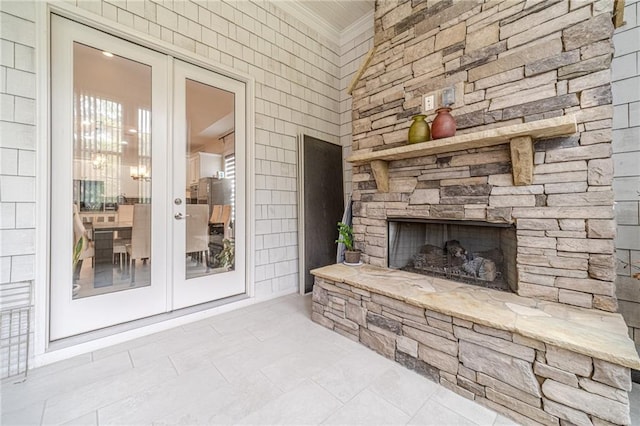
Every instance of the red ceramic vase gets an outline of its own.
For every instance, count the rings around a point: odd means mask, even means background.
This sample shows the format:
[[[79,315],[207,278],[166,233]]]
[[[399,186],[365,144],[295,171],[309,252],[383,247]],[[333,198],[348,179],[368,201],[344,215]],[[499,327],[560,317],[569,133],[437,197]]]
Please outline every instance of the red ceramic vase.
[[[437,139],[449,137],[454,136],[456,131],[456,124],[455,120],[451,114],[450,115],[451,108],[445,107],[437,110],[437,115],[433,121],[431,128],[431,135],[432,139]]]

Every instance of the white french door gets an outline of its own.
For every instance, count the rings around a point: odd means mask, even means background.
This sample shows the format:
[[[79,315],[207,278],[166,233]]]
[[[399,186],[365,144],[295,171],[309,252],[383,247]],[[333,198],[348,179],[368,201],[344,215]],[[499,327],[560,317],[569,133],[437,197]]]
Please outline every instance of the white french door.
[[[58,16],[51,15],[51,271],[49,340],[56,340],[214,300],[245,292],[245,241],[244,190],[245,84]],[[233,180],[224,171],[230,157],[236,169]]]
[[[166,218],[169,213],[166,204],[167,160],[167,96],[154,96],[168,87],[166,56],[52,14],[51,29],[52,114],[51,237],[51,290],[50,339],[54,340],[167,311],[167,284],[166,275],[167,253]],[[133,232],[133,217],[124,218],[118,210],[120,197],[128,199],[138,212],[146,208],[144,218]],[[130,267],[125,259],[127,248],[139,244],[130,237],[141,233],[146,257]],[[145,169],[145,176],[135,180],[128,174],[134,169]],[[126,276],[128,268],[137,272],[136,282]],[[113,259],[122,259],[118,269],[114,267]],[[129,227],[117,229],[121,222]],[[124,237],[116,243],[119,234]]]
[[[173,262],[173,308],[190,306],[239,294],[245,293],[245,211],[244,176],[245,152],[244,148],[245,132],[245,84],[182,61],[176,60],[174,64],[173,201]],[[235,169],[232,177],[226,160],[232,156],[235,160]],[[189,186],[189,178],[198,182]]]

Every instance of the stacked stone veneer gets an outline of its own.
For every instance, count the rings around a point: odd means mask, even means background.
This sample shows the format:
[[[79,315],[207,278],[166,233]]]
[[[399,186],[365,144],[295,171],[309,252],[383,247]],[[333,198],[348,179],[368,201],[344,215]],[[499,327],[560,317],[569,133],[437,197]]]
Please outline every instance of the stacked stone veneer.
[[[612,107],[609,69],[613,52],[611,15],[612,1],[450,1],[389,1],[377,2],[375,17],[375,55],[353,93],[353,151],[378,150],[405,144],[411,116],[421,111],[422,95],[455,85],[456,99],[452,114],[456,117],[459,132],[470,132],[564,115],[575,115],[579,129],[575,135],[535,142],[534,184],[514,187],[508,145],[394,161],[389,163],[389,193],[379,193],[369,165],[354,166],[353,185],[355,241],[366,263],[387,266],[387,219],[398,217],[465,220],[512,223],[517,227],[518,295],[616,312],[614,244],[615,229],[613,208],[611,144]]]
[[[628,392],[631,388],[630,369],[625,367],[570,351],[516,334],[446,315],[352,286],[316,277],[313,295],[312,320],[372,349],[385,356],[470,399],[474,400],[523,424],[557,425],[561,424],[590,425],[630,424]]]
[[[640,2],[627,0],[624,12],[625,25],[615,30],[614,38],[615,54],[612,63],[612,93],[614,107],[613,122],[613,142],[614,180],[613,184],[616,206],[617,237],[615,241],[618,267],[616,283],[616,292],[619,302],[619,308],[629,327],[630,336],[640,345],[640,188],[640,113],[640,65],[640,39]]]

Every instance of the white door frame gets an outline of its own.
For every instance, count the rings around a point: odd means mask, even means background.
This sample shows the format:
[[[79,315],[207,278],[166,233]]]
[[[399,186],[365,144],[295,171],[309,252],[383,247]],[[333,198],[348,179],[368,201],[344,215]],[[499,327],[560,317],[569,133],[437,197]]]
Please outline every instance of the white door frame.
[[[297,172],[298,177],[297,184],[297,207],[298,223],[297,221],[298,241],[298,294],[305,295],[305,276],[304,272],[305,268],[305,258],[306,254],[305,245],[305,213],[304,198],[305,194],[304,183],[304,175],[305,171],[304,166],[304,133],[299,133],[297,136],[298,165]]]
[[[51,236],[50,216],[51,202],[51,179],[50,82],[50,16],[54,13],[77,22],[122,38],[216,72],[245,82],[246,86],[246,200],[245,207],[248,219],[246,223],[246,243],[247,255],[245,276],[248,296],[253,298],[254,292],[255,214],[255,177],[253,173],[255,169],[254,147],[255,133],[255,80],[252,76],[160,40],[115,22],[107,22],[104,18],[63,2],[36,2],[36,81],[37,87],[36,106],[37,110],[36,127],[36,245],[34,291],[34,334],[33,357],[30,367],[36,367],[180,325],[249,304],[254,303],[253,299],[190,314],[164,321],[160,318],[154,324],[139,326],[133,325],[130,330],[76,344],[72,342],[51,347],[49,338],[50,274],[51,253],[49,247]]]

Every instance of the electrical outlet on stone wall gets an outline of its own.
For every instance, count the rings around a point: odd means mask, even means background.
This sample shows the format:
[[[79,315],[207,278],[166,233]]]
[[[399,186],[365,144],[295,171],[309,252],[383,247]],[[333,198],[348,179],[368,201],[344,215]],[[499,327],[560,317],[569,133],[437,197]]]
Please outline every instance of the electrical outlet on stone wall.
[[[464,82],[458,82],[448,87],[432,91],[423,95],[422,100],[423,113],[428,115],[435,112],[436,109],[446,106],[453,108],[458,108],[464,105],[463,99],[464,87]]]
[[[435,109],[435,95],[433,94],[428,94],[423,97],[424,112],[428,112]]]

